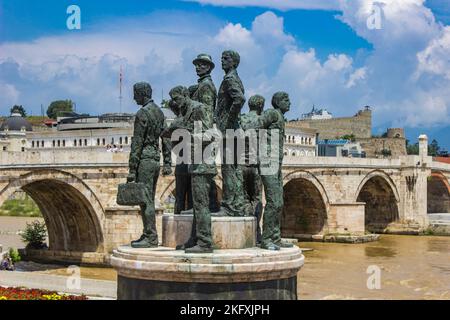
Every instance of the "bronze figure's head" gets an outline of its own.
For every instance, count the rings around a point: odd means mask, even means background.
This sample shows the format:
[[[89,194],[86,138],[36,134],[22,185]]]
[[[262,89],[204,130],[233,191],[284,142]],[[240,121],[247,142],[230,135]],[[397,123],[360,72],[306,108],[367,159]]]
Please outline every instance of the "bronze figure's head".
[[[272,105],[275,109],[279,109],[283,114],[289,111],[291,103],[290,102],[289,95],[285,92],[277,92],[273,95],[272,100]]]
[[[196,59],[193,60],[193,64],[195,65],[197,75],[200,77],[207,75],[211,73],[215,66],[210,55],[203,53],[198,55]]]
[[[138,82],[133,86],[134,92],[134,99],[138,105],[144,105],[147,101],[151,99],[152,95],[152,89],[149,83],[145,82]]]
[[[259,116],[262,112],[264,107],[265,102],[265,98],[260,95],[255,95],[251,97],[250,97],[248,101],[248,104],[250,111],[256,111],[256,112]]]

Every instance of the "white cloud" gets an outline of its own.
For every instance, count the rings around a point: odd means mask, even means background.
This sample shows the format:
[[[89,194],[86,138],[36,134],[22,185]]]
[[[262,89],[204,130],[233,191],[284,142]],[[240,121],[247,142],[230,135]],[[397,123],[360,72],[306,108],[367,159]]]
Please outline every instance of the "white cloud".
[[[346,85],[346,88],[350,88],[354,87],[357,83],[358,81],[363,80],[365,79],[366,75],[366,68],[364,67],[362,68],[358,68],[355,72],[351,74],[349,79]]]
[[[256,45],[254,41],[250,31],[245,28],[240,24],[236,24],[228,23],[225,27],[221,29],[215,37],[216,42],[226,47],[233,47],[237,49],[235,50],[241,49],[245,49],[250,48]]]
[[[284,45],[288,46],[295,43],[295,39],[290,35],[285,33],[284,26],[284,18],[276,16],[272,11],[268,11],[260,15],[255,18],[252,24],[252,34],[256,37],[262,41],[266,41],[272,43],[272,45]]]
[[[354,0],[340,2],[342,13],[338,19],[350,26],[359,35],[372,44],[374,49],[356,62],[348,55],[337,52],[321,60],[313,48],[299,48],[294,37],[284,30],[284,18],[269,11],[255,17],[250,29],[238,23],[226,23],[209,20],[198,15],[180,14],[179,19],[171,13],[161,13],[157,16],[115,22],[113,30],[106,25],[97,32],[41,38],[27,43],[0,43],[0,108],[5,111],[15,102],[38,111],[41,103],[48,105],[52,100],[69,98],[76,101],[80,111],[94,113],[118,111],[118,72],[121,65],[125,72],[124,111],[136,111],[130,86],[136,81],[147,80],[153,85],[156,103],[160,101],[162,89],[166,95],[170,88],[179,84],[189,85],[197,81],[191,61],[200,52],[210,53],[217,64],[212,76],[218,87],[224,73],[220,69],[220,53],[226,49],[236,49],[242,57],[239,72],[245,85],[247,96],[257,93],[265,95],[268,107],[271,95],[280,89],[290,93],[293,104],[289,117],[297,118],[314,104],[325,107],[337,115],[349,115],[365,105],[373,105],[375,125],[395,123],[412,126],[432,126],[438,124],[450,124],[450,60],[450,30],[435,21],[433,16],[422,0],[380,0],[384,13],[381,30],[369,30],[366,23],[375,0]]]
[[[442,35],[438,38],[432,40],[427,48],[417,54],[417,56],[419,63],[417,70],[416,77],[420,77],[422,75],[427,75],[442,76],[449,80],[450,80],[450,26],[448,26],[442,30]]]
[[[18,103],[19,97],[19,93],[17,89],[13,85],[6,83],[4,83],[0,82],[0,95],[2,98],[2,104],[5,104],[5,106],[13,106],[13,105]],[[9,109],[5,109],[8,111],[9,113]]]

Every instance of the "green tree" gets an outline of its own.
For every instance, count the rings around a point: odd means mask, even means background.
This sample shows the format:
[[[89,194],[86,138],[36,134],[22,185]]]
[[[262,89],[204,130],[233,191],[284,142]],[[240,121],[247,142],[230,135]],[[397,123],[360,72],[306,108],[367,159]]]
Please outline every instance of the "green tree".
[[[23,106],[21,105],[14,105],[10,110],[11,115],[13,113],[19,113],[23,116],[21,117],[26,117],[27,115],[27,114]]]
[[[354,134],[346,134],[348,135],[344,135],[340,137],[340,139],[347,140],[352,141],[350,142],[354,142],[356,138]]]
[[[406,140],[406,146],[407,154],[410,155],[418,155],[419,153],[419,145],[420,144],[416,143],[412,145],[411,145],[409,140]]]
[[[58,101],[53,101],[49,106],[47,110],[47,114],[49,118],[55,119],[63,112],[72,112],[73,110],[73,102],[70,100],[56,100]]]
[[[37,220],[30,223],[26,223],[26,228],[21,234],[21,240],[27,244],[27,248],[37,249],[41,249],[46,247],[45,241],[47,237],[47,231],[46,227],[45,222],[41,222]]]
[[[440,152],[440,148],[441,149],[437,141],[438,140],[433,139],[431,143],[428,147],[428,155],[431,156],[438,156]]]
[[[163,108],[169,108],[169,102],[171,101],[164,99],[162,99],[161,106]]]

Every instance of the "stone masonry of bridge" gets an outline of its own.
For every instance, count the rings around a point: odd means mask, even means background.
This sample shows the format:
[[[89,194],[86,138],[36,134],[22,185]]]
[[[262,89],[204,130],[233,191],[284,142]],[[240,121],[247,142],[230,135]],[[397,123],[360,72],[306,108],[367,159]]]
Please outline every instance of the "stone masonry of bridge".
[[[281,220],[283,236],[304,239],[320,240],[329,235],[363,235],[369,232],[422,233],[428,226],[427,212],[449,211],[450,180],[450,164],[433,162],[430,156],[402,156],[397,159],[383,159],[286,157],[283,167],[284,187],[284,208]],[[48,229],[49,250],[28,252],[43,259],[96,264],[109,264],[109,255],[113,249],[138,237],[143,228],[137,207],[121,207],[116,204],[117,185],[126,181],[128,154],[87,151],[68,152],[64,149],[51,151],[16,153],[6,152],[0,153],[0,205],[18,190],[23,190],[35,200],[43,215]],[[175,189],[174,175],[159,178],[157,188],[156,205],[162,209]],[[219,189],[221,185],[220,175],[216,181]],[[160,237],[161,233],[160,219],[158,219]]]

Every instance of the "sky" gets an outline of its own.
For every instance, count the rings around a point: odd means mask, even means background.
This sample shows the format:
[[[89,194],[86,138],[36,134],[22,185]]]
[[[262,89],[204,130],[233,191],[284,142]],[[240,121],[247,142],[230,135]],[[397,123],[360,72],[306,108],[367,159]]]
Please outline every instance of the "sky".
[[[313,106],[325,108],[336,116],[351,116],[368,104],[373,109],[373,134],[381,134],[389,127],[405,127],[408,140],[415,142],[420,133],[425,133],[450,150],[450,4],[448,0],[170,0],[161,1],[147,0],[108,1],[78,0],[0,0],[0,115],[8,115],[11,105],[22,104],[29,114],[38,115],[54,100],[70,99],[76,102],[76,112],[94,114],[110,112],[135,112],[137,108],[132,98],[132,85],[139,81],[151,82],[155,102],[160,103],[172,87],[180,84],[188,86],[197,82],[192,60],[198,54],[204,52],[211,54],[216,65],[212,75],[217,88],[223,77],[220,62],[221,51],[228,49],[238,50],[242,58],[238,70],[245,87],[247,98],[257,93],[266,97],[266,107],[270,107],[270,99],[274,92],[282,90],[290,94],[292,106],[287,118],[294,119],[309,111]],[[81,9],[81,30],[67,29],[67,8],[74,3]],[[122,108],[119,102],[119,69],[123,68],[123,91]]]

